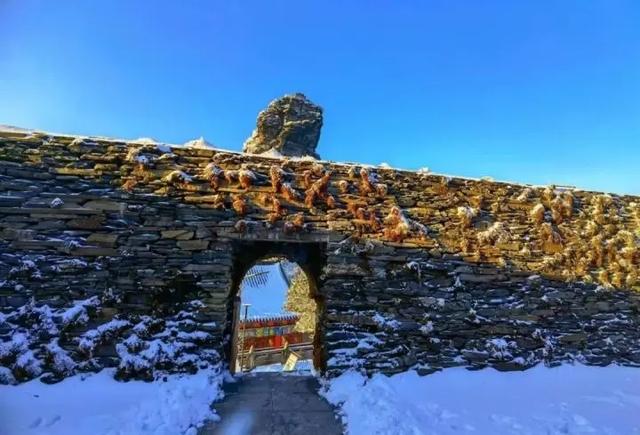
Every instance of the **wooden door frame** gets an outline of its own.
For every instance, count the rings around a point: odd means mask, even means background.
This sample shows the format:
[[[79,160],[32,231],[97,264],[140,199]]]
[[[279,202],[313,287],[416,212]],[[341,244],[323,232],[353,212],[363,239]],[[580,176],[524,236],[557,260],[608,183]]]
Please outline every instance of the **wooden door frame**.
[[[229,363],[229,369],[232,374],[236,373],[238,366],[237,367],[238,347],[238,340],[237,327],[240,318],[241,302],[240,294],[236,294],[233,299],[232,335],[231,346],[231,352],[230,350],[231,357]]]

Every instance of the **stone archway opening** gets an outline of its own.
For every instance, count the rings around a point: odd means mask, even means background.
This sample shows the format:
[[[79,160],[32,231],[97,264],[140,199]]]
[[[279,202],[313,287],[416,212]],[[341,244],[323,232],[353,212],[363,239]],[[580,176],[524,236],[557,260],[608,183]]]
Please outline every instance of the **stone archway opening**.
[[[236,247],[234,267],[232,317],[229,367],[233,373],[248,372],[276,372],[299,371],[310,373],[324,370],[324,352],[322,328],[324,309],[323,299],[318,292],[319,273],[324,262],[322,246],[316,244],[258,242],[243,242]]]

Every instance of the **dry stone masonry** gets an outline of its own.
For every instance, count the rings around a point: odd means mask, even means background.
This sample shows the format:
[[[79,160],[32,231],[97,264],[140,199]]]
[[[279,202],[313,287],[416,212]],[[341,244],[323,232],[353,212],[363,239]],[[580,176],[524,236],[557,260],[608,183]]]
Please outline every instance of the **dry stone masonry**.
[[[413,368],[425,373],[451,366],[492,367],[517,371],[537,364],[576,361],[592,364],[640,365],[640,283],[639,279],[640,199],[557,187],[534,187],[359,165],[234,153],[208,149],[19,131],[0,132],[0,382],[20,382],[43,374],[51,382],[75,372],[117,366],[119,377],[152,377],[164,371],[193,371],[206,365],[224,366],[230,358],[233,300],[244,271],[261,255],[286,253],[307,271],[318,307],[317,362],[330,376],[351,367],[390,373]]]

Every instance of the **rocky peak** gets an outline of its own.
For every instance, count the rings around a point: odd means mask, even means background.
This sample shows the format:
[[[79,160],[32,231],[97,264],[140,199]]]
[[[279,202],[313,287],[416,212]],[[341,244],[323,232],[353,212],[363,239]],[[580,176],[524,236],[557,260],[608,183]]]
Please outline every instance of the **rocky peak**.
[[[258,154],[268,153],[274,155],[293,156],[297,157],[308,156],[319,158],[316,149],[318,143],[323,122],[323,111],[321,107],[313,103],[302,93],[296,93],[281,97],[272,101],[267,108],[259,113],[256,127],[252,134],[244,143],[243,152]]]

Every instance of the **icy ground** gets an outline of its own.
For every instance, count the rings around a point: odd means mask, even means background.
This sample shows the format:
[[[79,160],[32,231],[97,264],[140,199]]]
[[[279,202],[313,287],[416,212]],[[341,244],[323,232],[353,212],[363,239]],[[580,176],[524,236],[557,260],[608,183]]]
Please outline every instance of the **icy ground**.
[[[556,368],[537,367],[523,372],[500,372],[490,369],[470,371],[459,367],[422,377],[411,371],[392,376],[376,375],[369,380],[355,372],[348,372],[329,382],[323,395],[333,404],[342,404],[342,415],[349,434],[357,435],[372,434],[426,434],[527,435],[531,434],[558,435],[574,434],[621,435],[640,434],[640,369],[614,366],[606,367],[593,367],[564,365]]]
[[[205,420],[218,418],[209,406],[221,396],[222,375],[209,370],[202,370],[194,375],[168,375],[165,381],[145,382],[141,381],[119,382],[113,379],[114,371],[105,369],[98,374],[76,375],[52,385],[45,384],[36,379],[16,386],[0,386],[0,434],[5,435],[152,435],[170,435],[183,434],[194,435]]]
[[[292,371],[286,372],[283,371],[285,365],[281,363],[277,363],[266,365],[258,366],[253,369],[250,373],[263,373],[267,372],[272,373],[282,372],[283,375],[314,376],[316,375],[316,371],[314,369],[312,360],[300,360],[296,362],[296,363]]]

